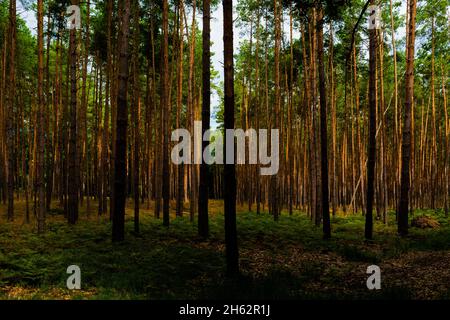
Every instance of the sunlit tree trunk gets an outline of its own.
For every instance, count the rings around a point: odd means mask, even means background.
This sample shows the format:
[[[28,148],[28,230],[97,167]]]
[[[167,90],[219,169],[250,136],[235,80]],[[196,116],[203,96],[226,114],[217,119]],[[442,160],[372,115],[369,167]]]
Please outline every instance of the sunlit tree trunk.
[[[390,0],[390,17],[392,46],[393,54],[394,76],[394,129],[393,140],[394,144],[393,153],[394,151],[393,161],[395,168],[394,191],[395,197],[398,197],[400,180],[400,173],[401,153],[400,146],[401,132],[399,119],[400,119],[398,108],[398,86],[397,63],[396,41],[395,38],[395,29],[393,11],[393,0]],[[395,199],[396,209],[398,208],[398,204],[397,199]]]
[[[332,163],[331,195],[332,205],[332,213],[334,217],[336,215],[337,207],[337,156],[337,122],[336,115],[335,92],[335,88],[334,77],[335,73],[334,62],[334,47],[333,30],[333,26],[330,22],[330,42],[329,65],[329,71],[330,87],[331,89],[330,94],[331,116],[332,143],[332,155],[331,159]]]
[[[450,160],[450,131],[449,129],[450,125],[448,117],[447,106],[446,86],[445,82],[444,67],[441,63],[442,81],[442,88],[444,108],[444,115],[445,127],[444,125],[445,133],[445,143],[444,166],[444,211],[446,216],[448,216],[449,208],[449,196],[450,198],[449,189],[449,185],[450,183],[449,178],[450,174],[449,170]]]
[[[431,75],[430,88],[431,92],[432,124],[432,136],[431,147],[430,176],[430,181],[429,190],[431,190],[438,185],[437,176],[438,167],[437,158],[437,141],[436,114],[435,91],[435,22],[434,17],[432,17],[431,26],[432,26],[431,35]],[[431,192],[430,205],[432,209],[436,209],[436,192]],[[414,141],[414,139],[411,140]]]
[[[281,5],[279,0],[274,0],[274,8],[275,30],[275,43],[274,64],[275,64],[274,77],[275,77],[274,82],[275,89],[274,96],[274,110],[273,115],[274,119],[273,124],[274,129],[279,129],[280,97],[281,92],[280,87],[280,57],[281,35]],[[279,183],[277,175],[272,175],[270,180],[271,212],[273,216],[275,221],[278,221],[280,205],[279,204],[279,194],[278,183]]]

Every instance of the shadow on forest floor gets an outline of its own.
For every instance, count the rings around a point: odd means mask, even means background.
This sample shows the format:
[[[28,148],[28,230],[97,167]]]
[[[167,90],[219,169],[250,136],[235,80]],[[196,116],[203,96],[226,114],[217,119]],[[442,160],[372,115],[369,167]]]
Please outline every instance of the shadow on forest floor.
[[[89,218],[82,211],[79,223],[71,228],[65,223],[62,211],[55,209],[48,213],[47,232],[42,236],[37,236],[34,223],[23,225],[21,216],[11,223],[2,217],[0,223],[0,299],[219,299],[223,298],[248,299],[434,299],[450,298],[450,225],[442,212],[416,211],[414,215],[428,214],[441,223],[438,229],[425,229],[411,228],[408,238],[402,239],[396,235],[395,214],[390,212],[387,226],[377,219],[374,223],[374,240],[369,243],[364,240],[364,218],[360,215],[332,217],[333,238],[327,241],[322,239],[321,228],[314,226],[305,214],[296,212],[291,217],[284,212],[277,223],[269,215],[244,212],[238,213],[238,230],[242,276],[231,281],[224,276],[224,248],[223,219],[218,203],[212,202],[213,209],[210,220],[210,237],[206,242],[197,237],[196,223],[191,223],[187,214],[182,218],[173,218],[168,229],[147,210],[141,210],[141,231],[138,236],[133,233],[132,211],[128,211],[126,222],[126,240],[120,244],[111,243],[111,225],[107,217],[98,217],[93,212]],[[70,291],[66,289],[67,267],[74,264],[80,266],[82,274],[82,290]],[[366,286],[366,268],[372,264],[380,265],[382,289],[370,291]],[[16,214],[22,214],[23,204],[18,202]]]

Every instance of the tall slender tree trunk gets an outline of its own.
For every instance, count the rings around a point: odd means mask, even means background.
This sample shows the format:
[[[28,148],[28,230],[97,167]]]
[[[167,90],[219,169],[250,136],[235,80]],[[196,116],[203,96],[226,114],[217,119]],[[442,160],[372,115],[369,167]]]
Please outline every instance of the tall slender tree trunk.
[[[377,38],[376,29],[370,29],[369,32],[369,104],[369,133],[368,150],[367,173],[367,206],[365,220],[365,239],[372,239],[373,229],[373,219],[372,214],[374,198],[375,167],[376,159],[376,103],[377,105],[376,96],[376,73],[377,63],[376,58]],[[374,0],[371,0],[371,5],[374,5]]]
[[[210,74],[210,0],[203,0],[203,41],[202,72],[202,79],[203,83],[202,90],[202,138],[205,134],[210,128],[210,97],[211,93]],[[198,220],[198,232],[201,237],[206,238],[209,232],[208,217],[209,180],[209,165],[203,160],[200,166],[199,197],[198,200],[199,205]],[[202,139],[202,151],[208,146],[209,142]]]
[[[400,182],[400,168],[401,158],[400,145],[401,133],[399,121],[398,100],[398,85],[397,62],[396,42],[395,37],[395,30],[393,10],[393,0],[390,0],[390,16],[392,47],[393,53],[394,75],[394,132],[393,136],[394,146],[393,151],[394,153],[393,158],[393,162],[395,167],[394,191],[394,195],[398,197],[399,186]],[[398,209],[398,199],[395,199],[396,209]]]
[[[317,51],[319,74],[320,107],[320,119],[321,141],[321,196],[322,208],[323,228],[324,238],[327,239],[331,237],[330,213],[329,210],[329,197],[328,174],[328,150],[327,127],[327,98],[325,86],[326,86],[325,79],[324,59],[323,38],[323,32],[324,16],[323,9],[321,6],[318,11],[317,30]]]
[[[87,212],[89,215],[89,195],[87,191],[89,181],[88,180],[88,166],[89,168],[87,145],[87,108],[88,104],[87,81],[87,72],[89,60],[88,53],[89,55],[90,37],[89,23],[90,21],[90,0],[88,0],[86,4],[86,31],[84,49],[83,65],[82,76],[82,95],[81,100],[82,106],[80,115],[81,139],[81,161],[82,169],[81,171],[83,176],[81,180],[82,186],[81,194],[82,198],[86,195],[87,207]]]
[[[139,192],[139,188],[140,144],[140,114],[141,108],[139,74],[139,69],[138,65],[139,61],[139,37],[140,33],[139,26],[140,9],[138,0],[134,0],[133,21],[134,19],[133,52],[133,118],[133,134],[134,138],[133,145],[133,189],[134,211],[134,231],[139,234],[140,228],[140,215]]]
[[[70,63],[70,118],[69,145],[68,164],[68,179],[70,183],[68,183],[68,220],[69,224],[75,224],[78,219],[79,184],[79,168],[77,140],[78,139],[77,110],[77,38],[77,30],[73,27],[70,31],[70,47],[69,45]],[[78,0],[72,0],[72,5],[78,5]]]
[[[408,37],[406,47],[407,51],[406,58],[405,91],[404,120],[402,146],[402,156],[400,200],[398,216],[398,232],[402,237],[408,234],[409,193],[410,187],[410,170],[411,148],[411,129],[414,87],[414,55],[415,33],[416,9],[416,0],[409,0],[409,16],[407,28],[407,33]]]
[[[288,210],[290,216],[293,212],[293,206],[294,186],[297,185],[293,183],[294,173],[294,157],[295,157],[292,146],[293,146],[292,139],[293,138],[292,131],[293,124],[292,120],[293,106],[294,76],[293,69],[294,64],[293,59],[294,59],[293,50],[293,23],[292,4],[289,7],[289,27],[290,31],[289,35],[290,39],[290,55],[289,76],[291,83],[289,88],[287,83],[287,89],[289,90],[288,103],[288,127],[286,149],[287,172],[288,178],[287,186],[288,190]]]
[[[449,199],[450,195],[449,192],[450,174],[449,170],[450,160],[450,125],[448,117],[447,106],[446,85],[445,80],[446,78],[444,74],[444,67],[441,63],[442,83],[442,88],[444,108],[444,118],[445,124],[444,128],[445,132],[445,143],[444,166],[444,211],[446,216],[448,216],[449,208]]]
[[[8,198],[7,215],[8,221],[14,220],[14,198],[15,180],[14,176],[15,160],[15,140],[16,132],[15,128],[16,96],[15,66],[16,36],[17,29],[16,24],[16,0],[10,0],[9,13],[8,44],[9,49],[8,56],[9,71],[8,86],[6,105],[8,109],[7,114],[6,132],[7,140],[7,188],[8,192],[7,200]]]
[[[45,197],[45,185],[44,181],[45,175],[44,170],[45,136],[44,132],[45,112],[43,89],[43,75],[44,71],[43,58],[43,21],[44,9],[43,0],[39,0],[38,3],[38,112],[39,116],[38,135],[38,146],[37,176],[36,185],[39,193],[38,202],[38,233],[43,233],[45,230],[45,212],[46,208]]]
[[[337,127],[336,112],[335,95],[334,72],[335,74],[334,65],[334,51],[333,30],[333,26],[330,21],[330,43],[329,66],[329,75],[331,91],[330,92],[331,115],[332,121],[331,125],[332,135],[332,177],[331,181],[332,189],[332,211],[334,217],[336,215],[337,207],[337,136]]]
[[[126,181],[127,177],[126,172],[127,135],[128,119],[127,93],[128,71],[128,43],[130,16],[130,0],[124,0],[121,17],[121,21],[119,49],[119,67],[118,84],[117,107],[117,131],[115,143],[116,147],[115,151],[114,180],[114,188],[113,199],[114,205],[112,225],[112,239],[114,242],[123,241],[124,239],[125,205],[126,199]]]
[[[224,200],[225,222],[225,233],[226,251],[227,273],[230,277],[239,274],[239,258],[237,238],[236,215],[236,172],[234,160],[232,164],[226,163],[224,166]],[[223,30],[224,52],[224,108],[224,123],[225,129],[234,129],[234,109],[235,105],[234,88],[234,72],[233,49],[233,0],[223,0]],[[226,134],[225,136],[224,151],[224,159],[228,158],[226,145],[231,144],[234,148],[234,136],[230,142]]]
[[[260,60],[259,61],[260,44],[260,13],[259,0],[258,1],[257,21],[256,30],[257,30],[255,54],[256,58],[255,67],[255,78],[257,82],[256,87],[256,101],[255,105],[256,123],[256,129],[258,133],[260,125],[260,121],[259,112],[261,108],[260,104],[262,100],[260,94],[261,96],[260,66],[259,68]],[[256,201],[256,212],[259,216],[261,208],[261,187],[260,166],[257,162],[256,169],[255,183]],[[259,151],[259,140],[258,142],[258,153]]]
[[[45,69],[46,81],[46,90],[45,92],[46,96],[45,121],[45,144],[47,152],[47,158],[45,166],[45,172],[46,170],[45,178],[46,188],[45,192],[46,202],[46,210],[50,210],[52,197],[53,187],[54,158],[53,142],[51,138],[52,136],[52,130],[54,133],[54,128],[50,129],[51,127],[51,118],[56,118],[56,113],[52,109],[52,96],[50,90],[50,50],[52,34],[53,25],[50,12],[47,12],[47,32],[46,55],[46,65]],[[45,154],[44,157],[45,160]]]
[[[108,0],[107,5],[107,59],[106,82],[105,95],[106,93],[105,104],[105,109],[102,135],[101,148],[101,177],[100,182],[101,196],[99,199],[99,214],[107,213],[108,209],[107,201],[109,180],[107,174],[109,172],[108,163],[110,132],[110,110],[112,110],[112,80],[113,76],[112,55],[111,33],[112,23],[112,15],[113,5],[112,0]]]
[[[188,88],[188,100],[189,126],[191,130],[191,134],[195,133],[194,132],[195,107],[194,106],[194,82],[195,80],[194,75],[195,67],[194,69],[195,55],[196,31],[195,24],[196,4],[196,0],[193,0],[193,7],[191,28],[191,32],[189,54],[189,65]],[[196,209],[197,186],[196,165],[192,163],[189,167],[190,177],[190,192],[189,196],[190,208],[190,218],[191,222],[193,222]]]
[[[274,78],[275,86],[274,99],[275,99],[273,116],[274,118],[273,125],[277,130],[279,125],[280,101],[281,101],[280,94],[280,57],[281,35],[281,4],[279,0],[274,0],[274,8],[275,30],[275,46],[274,61],[275,67],[274,74],[275,80]],[[271,212],[276,222],[279,218],[280,203],[279,205],[279,192],[278,183],[279,183],[277,175],[272,175],[270,179]]]
[[[176,122],[177,128],[180,128],[181,124],[182,101],[183,89],[183,76],[184,42],[184,0],[179,0],[179,45],[177,73],[177,103]],[[183,197],[184,167],[184,164],[180,164],[177,169],[177,180],[176,203],[176,215],[182,217],[184,208]]]
[[[432,17],[431,26],[431,43],[431,79],[430,84],[431,94],[432,122],[432,132],[430,168],[430,181],[429,190],[431,190],[437,186],[438,186],[437,175],[438,168],[437,159],[437,141],[436,114],[435,91],[435,22],[434,17]],[[432,209],[436,209],[436,192],[431,192],[431,202],[430,204]],[[411,141],[414,141],[413,137]],[[413,135],[413,129],[412,132]],[[412,152],[413,155],[413,149]]]
[[[163,225],[169,226],[170,188],[170,172],[168,148],[169,148],[169,118],[170,102],[168,98],[169,94],[169,81],[168,38],[168,10],[169,12],[168,4],[168,0],[163,0],[163,18],[162,27],[163,33],[162,56],[162,73],[161,90],[162,88],[161,97],[162,121],[162,176],[162,188],[163,210]]]

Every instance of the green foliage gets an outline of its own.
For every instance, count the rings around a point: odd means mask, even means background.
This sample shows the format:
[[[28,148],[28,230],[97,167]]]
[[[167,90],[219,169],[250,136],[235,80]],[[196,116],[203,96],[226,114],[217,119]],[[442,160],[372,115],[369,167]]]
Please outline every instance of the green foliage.
[[[169,229],[162,226],[160,221],[151,217],[149,212],[143,211],[141,235],[133,235],[133,223],[131,215],[126,219],[126,242],[114,245],[110,240],[111,226],[108,221],[93,219],[82,219],[78,225],[70,227],[57,215],[51,218],[45,236],[36,236],[32,226],[0,223],[0,285],[5,288],[15,287],[33,291],[32,298],[59,298],[57,292],[75,299],[132,299],[226,298],[320,298],[386,298],[400,293],[399,298],[410,297],[412,288],[393,286],[380,293],[369,296],[363,285],[353,283],[354,270],[374,263],[383,264],[386,259],[399,259],[407,252],[450,250],[450,226],[443,212],[425,212],[439,220],[442,228],[435,230],[421,230],[413,228],[408,239],[397,238],[394,213],[390,212],[388,226],[376,219],[373,243],[363,242],[364,218],[359,215],[332,218],[333,238],[327,241],[322,239],[321,229],[316,227],[304,214],[296,212],[291,216],[283,214],[277,224],[269,214],[238,213],[238,231],[241,256],[242,277],[232,280],[226,278],[224,274],[223,230],[224,216],[218,213],[211,217],[211,236],[206,242],[197,237],[196,223],[190,223],[188,217],[174,219]],[[64,286],[67,278],[66,269],[71,264],[80,265],[82,272],[82,291],[70,293]],[[10,297],[2,289],[0,293],[1,298]],[[343,289],[342,295],[335,294]],[[330,288],[324,291],[320,286]]]

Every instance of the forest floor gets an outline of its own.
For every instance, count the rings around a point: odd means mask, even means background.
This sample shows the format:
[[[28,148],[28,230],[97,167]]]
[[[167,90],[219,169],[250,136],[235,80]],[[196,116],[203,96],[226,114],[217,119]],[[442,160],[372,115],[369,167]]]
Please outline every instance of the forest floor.
[[[188,211],[181,219],[173,217],[168,230],[149,210],[141,209],[141,231],[139,235],[134,234],[132,208],[127,209],[126,226],[126,240],[119,244],[111,243],[111,225],[107,216],[98,217],[94,207],[89,218],[82,207],[77,226],[68,226],[64,219],[62,210],[55,209],[48,213],[47,232],[42,236],[37,236],[34,218],[30,224],[23,223],[24,203],[19,201],[16,208],[17,217],[14,222],[5,222],[5,206],[0,206],[0,299],[247,299],[450,299],[450,223],[441,211],[415,211],[414,216],[426,214],[440,222],[440,228],[430,229],[410,228],[410,236],[401,240],[396,234],[395,215],[390,211],[388,226],[377,219],[374,223],[374,241],[364,242],[364,217],[360,215],[342,215],[332,218],[332,239],[323,241],[321,227],[316,227],[304,213],[296,212],[291,216],[284,212],[277,223],[267,213],[239,212],[237,219],[242,277],[230,281],[224,275],[224,242],[222,202],[212,200],[210,222],[210,238],[203,242],[197,235],[196,223],[190,223]],[[81,267],[81,290],[66,290],[67,266],[75,264]],[[368,290],[366,268],[374,263],[381,268],[381,290]]]

